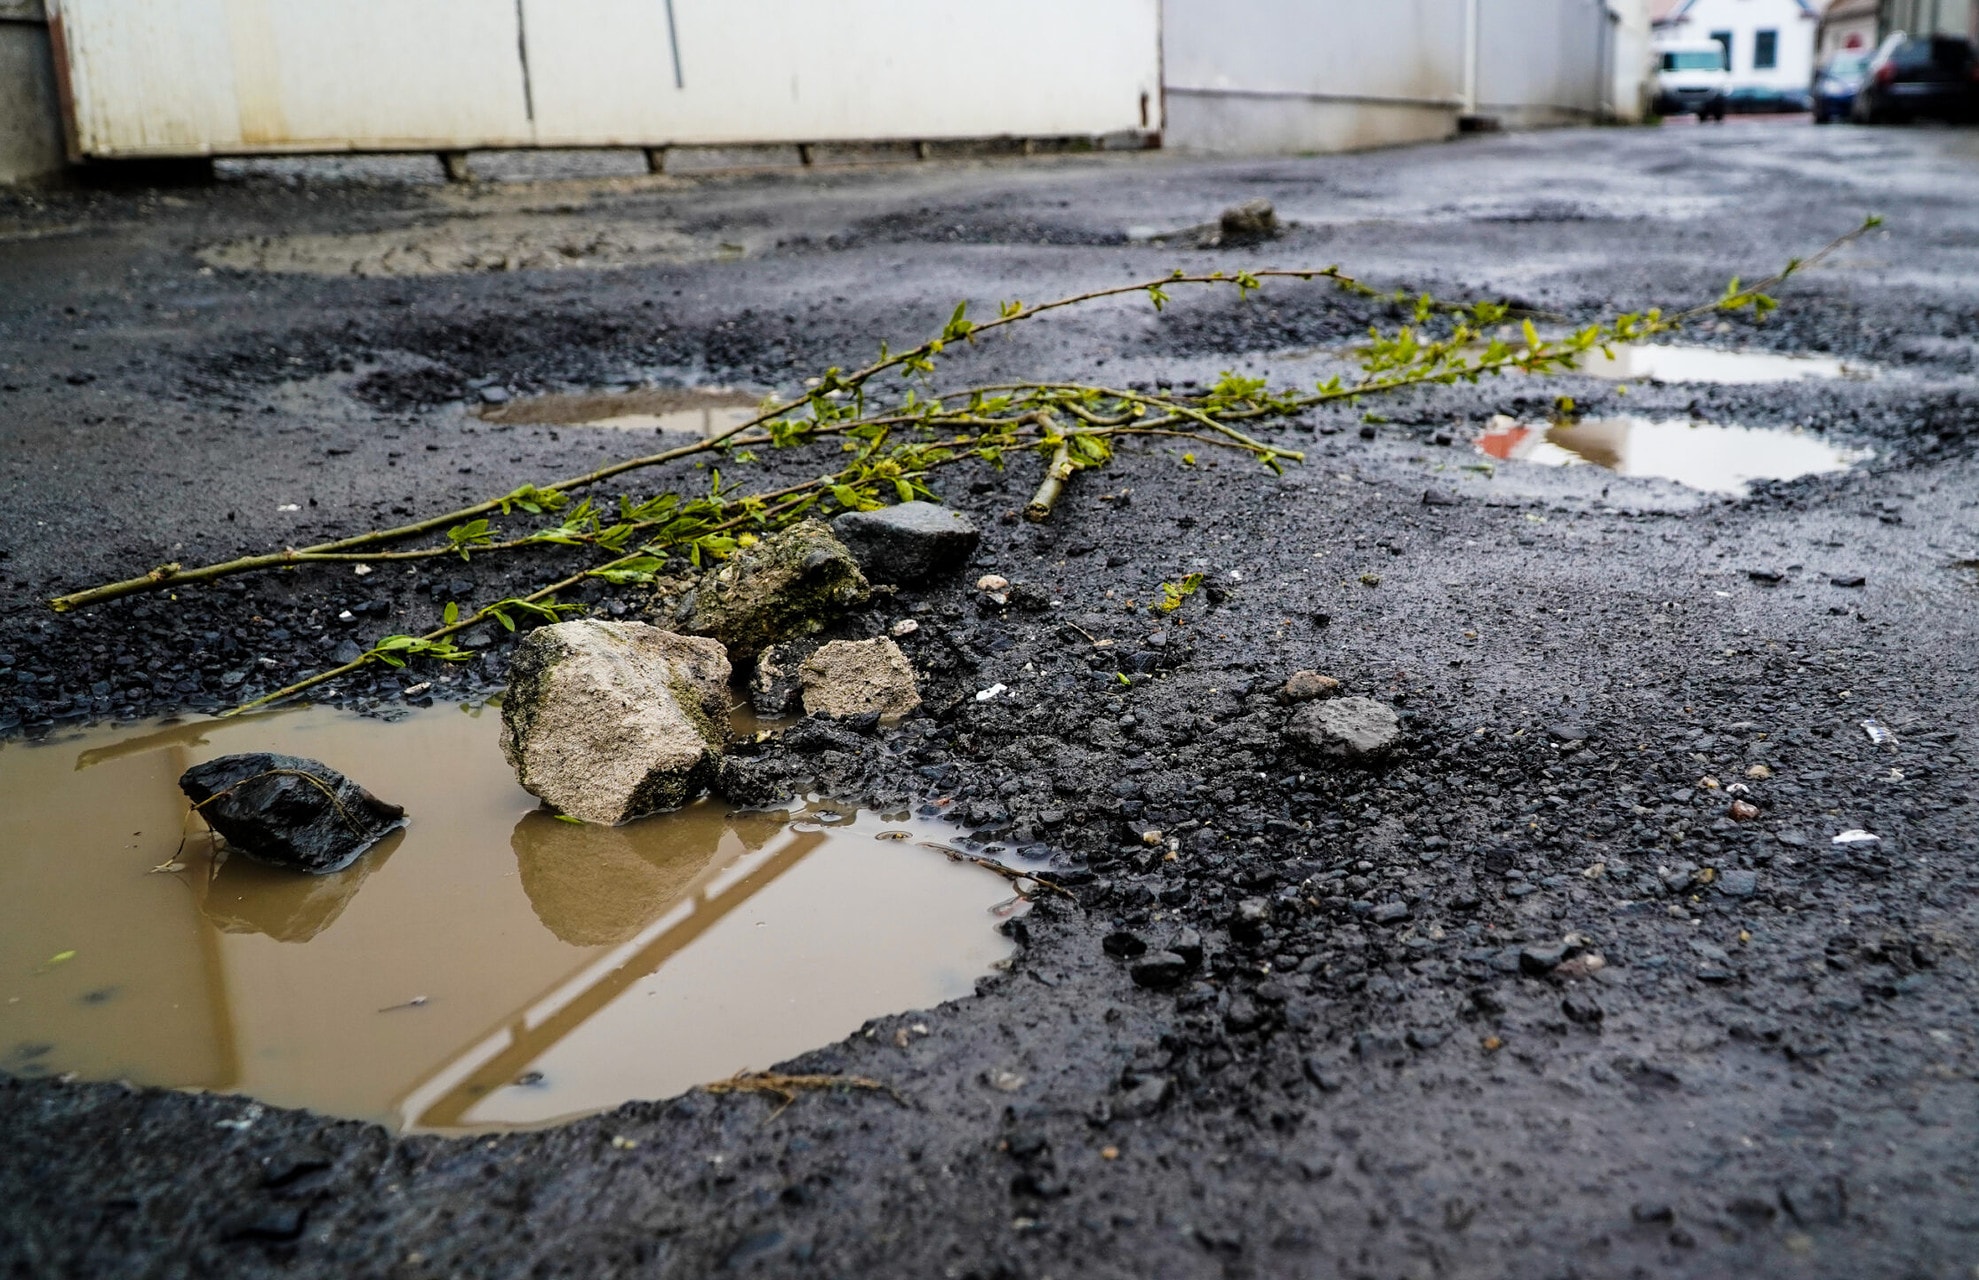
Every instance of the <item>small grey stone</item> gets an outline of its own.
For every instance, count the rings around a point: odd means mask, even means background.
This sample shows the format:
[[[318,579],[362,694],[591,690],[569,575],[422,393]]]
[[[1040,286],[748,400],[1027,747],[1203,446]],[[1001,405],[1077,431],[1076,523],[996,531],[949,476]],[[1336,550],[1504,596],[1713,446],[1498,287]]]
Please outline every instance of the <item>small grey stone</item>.
[[[1598,1025],[1605,1017],[1605,1013],[1601,1006],[1590,997],[1578,994],[1570,994],[1563,999],[1561,1008],[1564,1015],[1571,1021],[1586,1026]]]
[[[1733,897],[1744,898],[1753,896],[1757,888],[1757,872],[1738,868],[1721,872],[1716,881],[1716,886],[1721,893]]]
[[[1376,924],[1392,924],[1407,920],[1410,915],[1410,907],[1404,902],[1396,900],[1380,903],[1375,907],[1369,918]]]
[[[1401,732],[1399,716],[1392,708],[1378,701],[1361,697],[1345,697],[1305,704],[1293,713],[1283,733],[1289,740],[1311,753],[1360,759],[1379,756],[1400,740]]]
[[[953,509],[924,501],[911,501],[871,511],[847,512],[833,519],[832,530],[851,552],[868,579],[877,582],[901,584],[922,581],[942,573],[959,570],[976,550],[981,533],[967,515]]]

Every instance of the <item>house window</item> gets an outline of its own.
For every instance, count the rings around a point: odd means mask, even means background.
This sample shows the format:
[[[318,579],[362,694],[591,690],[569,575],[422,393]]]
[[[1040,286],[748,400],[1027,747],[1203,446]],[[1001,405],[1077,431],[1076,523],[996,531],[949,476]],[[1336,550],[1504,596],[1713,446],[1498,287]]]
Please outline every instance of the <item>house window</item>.
[[[1731,69],[1733,65],[1733,33],[1728,30],[1711,32],[1711,38],[1722,45],[1724,52],[1724,63],[1727,70]]]
[[[1756,33],[1755,40],[1753,65],[1755,70],[1773,69],[1777,67],[1778,40],[1778,30],[1761,30]]]

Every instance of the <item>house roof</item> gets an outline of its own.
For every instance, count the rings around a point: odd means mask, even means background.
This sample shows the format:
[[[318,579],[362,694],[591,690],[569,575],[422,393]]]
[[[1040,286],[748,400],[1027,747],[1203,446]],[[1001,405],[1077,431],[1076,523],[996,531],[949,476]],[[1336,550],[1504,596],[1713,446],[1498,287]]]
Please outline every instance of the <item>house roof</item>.
[[[1651,11],[1652,25],[1661,25],[1682,20],[1697,0],[1652,0]],[[1820,16],[1820,8],[1811,0],[1795,0],[1806,17],[1815,18]],[[1837,3],[1849,3],[1849,0],[1837,0]]]

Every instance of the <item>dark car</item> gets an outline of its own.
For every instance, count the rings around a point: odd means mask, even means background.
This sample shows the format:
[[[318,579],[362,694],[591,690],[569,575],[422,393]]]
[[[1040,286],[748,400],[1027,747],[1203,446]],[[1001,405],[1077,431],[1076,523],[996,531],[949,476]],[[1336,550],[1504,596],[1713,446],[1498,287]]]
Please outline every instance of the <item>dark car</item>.
[[[1746,86],[1732,89],[1725,95],[1724,104],[1727,111],[1734,114],[1776,114],[1806,112],[1812,108],[1807,94],[1800,90]]]
[[[1825,124],[1848,118],[1854,100],[1868,69],[1869,57],[1858,53],[1842,53],[1834,56],[1817,68],[1810,89],[1814,124]]]
[[[1851,107],[1850,119],[1862,124],[1899,123],[1922,117],[1962,121],[1973,119],[1979,102],[1979,59],[1970,40],[1941,35],[1925,37],[1890,37],[1872,59]]]

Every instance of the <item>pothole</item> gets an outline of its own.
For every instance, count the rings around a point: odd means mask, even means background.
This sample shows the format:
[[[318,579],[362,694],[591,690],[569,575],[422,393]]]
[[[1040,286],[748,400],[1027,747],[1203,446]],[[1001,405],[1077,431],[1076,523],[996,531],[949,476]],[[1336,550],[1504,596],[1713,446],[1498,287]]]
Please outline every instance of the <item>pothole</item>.
[[[719,431],[748,422],[758,414],[761,396],[734,388],[665,388],[644,387],[625,390],[577,393],[555,393],[515,399],[481,408],[478,415],[487,421],[507,425],[579,426],[625,430],[648,430],[708,437]]]
[[[1748,384],[1837,379],[1868,380],[1876,375],[1871,367],[1824,356],[1736,350],[1684,345],[1626,345],[1614,347],[1612,357],[1600,351],[1589,352],[1579,360],[1579,372],[1604,379],[1666,383]]]
[[[869,1019],[964,996],[1013,949],[995,926],[1023,906],[1006,879],[925,846],[954,844],[951,827],[812,801],[790,811],[732,812],[713,801],[618,828],[574,825],[546,814],[516,785],[497,748],[498,715],[437,706],[392,724],[313,707],[249,719],[85,732],[54,744],[0,746],[0,1068],[22,1075],[65,1075],[228,1093],[380,1123],[401,1132],[462,1132],[540,1126],[643,1098],[662,1098],[838,1040]],[[409,809],[411,824],[337,875],[311,877],[219,856],[176,785],[185,767],[222,754],[259,749],[319,758]]]
[[[1729,426],[1683,420],[1658,421],[1637,417],[1587,418],[1571,424],[1525,424],[1499,414],[1477,440],[1477,448],[1490,457],[1553,466],[1592,464],[1624,476],[1667,479],[1704,492],[1743,496],[1754,481],[1778,481],[1847,470],[1872,456],[1868,450],[1848,450],[1800,431]]]

